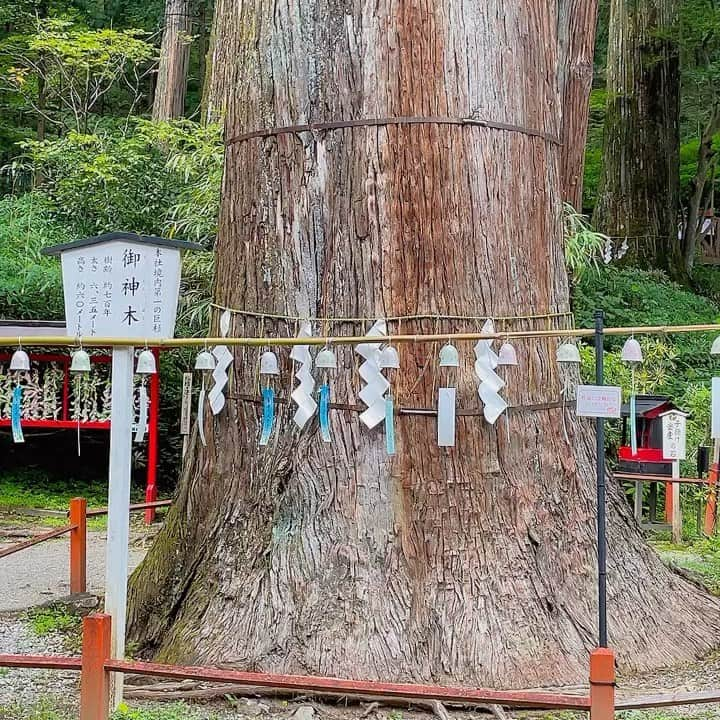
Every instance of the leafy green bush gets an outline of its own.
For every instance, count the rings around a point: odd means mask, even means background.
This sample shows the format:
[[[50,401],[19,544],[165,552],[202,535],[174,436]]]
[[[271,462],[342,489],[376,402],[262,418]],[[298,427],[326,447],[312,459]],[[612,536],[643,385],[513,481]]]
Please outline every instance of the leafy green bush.
[[[17,197],[10,196],[0,199],[0,318],[25,319],[62,319],[64,315],[60,266],[57,259],[43,256],[39,252],[45,246],[68,241],[73,238],[66,228],[54,218],[51,204],[40,193],[30,193]]]

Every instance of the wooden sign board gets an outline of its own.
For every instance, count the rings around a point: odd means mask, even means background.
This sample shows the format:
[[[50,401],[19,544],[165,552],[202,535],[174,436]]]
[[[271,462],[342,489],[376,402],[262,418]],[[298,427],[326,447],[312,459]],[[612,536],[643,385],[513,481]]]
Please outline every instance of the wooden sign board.
[[[621,417],[622,395],[622,388],[615,386],[577,385],[576,410],[578,416],[606,418],[617,418]]]
[[[136,338],[146,341],[173,337],[177,308],[181,266],[181,251],[177,248],[120,240],[112,240],[66,250],[61,254],[67,334],[76,337],[111,337]]]
[[[663,443],[663,459],[676,461],[686,459],[686,414],[676,410],[672,410],[661,415],[662,421]]]
[[[184,373],[183,378],[182,397],[181,412],[180,431],[181,435],[189,435],[191,424],[191,412],[193,373]]]
[[[714,439],[720,439],[720,377],[712,377],[712,384],[711,421],[711,437]]]

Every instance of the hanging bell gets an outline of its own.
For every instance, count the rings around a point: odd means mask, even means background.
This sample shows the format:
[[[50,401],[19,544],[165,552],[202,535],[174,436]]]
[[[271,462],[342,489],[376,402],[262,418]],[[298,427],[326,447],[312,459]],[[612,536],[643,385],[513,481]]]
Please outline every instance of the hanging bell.
[[[621,359],[626,362],[637,363],[641,363],[643,360],[642,350],[638,341],[631,337],[625,343],[621,352]]]
[[[72,359],[70,367],[70,372],[77,373],[86,373],[91,371],[91,363],[89,354],[84,349],[79,349],[72,353]]]
[[[710,354],[713,355],[720,355],[720,336],[718,336],[713,342],[711,347]]]
[[[318,353],[315,359],[315,366],[318,368],[333,369],[337,369],[337,359],[335,354],[333,351],[326,347]]]
[[[378,360],[378,366],[381,368],[387,368],[398,369],[400,366],[400,361],[398,351],[393,347],[389,345],[382,350]]]
[[[519,365],[516,351],[513,345],[506,341],[500,348],[498,352],[498,365],[503,366],[515,366]]]
[[[567,342],[558,346],[556,354],[556,360],[560,363],[580,363],[581,361],[579,350],[575,344],[571,342]]]
[[[210,371],[214,370],[216,365],[214,356],[208,351],[204,350],[197,355],[195,363],[195,371]]]
[[[439,355],[440,367],[459,367],[460,363],[459,354],[456,347],[449,343],[448,343],[441,348]]]
[[[271,375],[279,375],[280,373],[279,365],[277,356],[272,351],[265,351],[260,358],[260,374]]]
[[[17,349],[12,356],[10,366],[10,370],[15,371],[26,371],[30,370],[30,360],[28,355],[23,349]]]
[[[148,349],[144,349],[138,356],[136,370],[136,374],[141,375],[152,375],[157,373],[156,360],[152,351]]]

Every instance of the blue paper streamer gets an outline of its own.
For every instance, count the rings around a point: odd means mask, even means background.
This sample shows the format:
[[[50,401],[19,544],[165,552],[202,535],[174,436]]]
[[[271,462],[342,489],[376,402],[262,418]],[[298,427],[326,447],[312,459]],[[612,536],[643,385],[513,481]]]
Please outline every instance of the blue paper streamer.
[[[629,408],[630,420],[631,451],[632,456],[636,456],[638,451],[637,442],[637,430],[636,407],[636,397],[634,393],[630,398]]]
[[[392,395],[388,394],[385,401],[385,425],[386,445],[387,455],[394,455],[396,451],[395,446],[394,410],[394,403]]]
[[[21,425],[22,386],[16,386],[13,391],[11,410],[11,426],[14,443],[24,443],[24,437]]]
[[[320,388],[319,418],[320,422],[320,429],[321,437],[324,442],[331,442],[330,426],[329,421],[330,389],[329,384],[323,384]]]
[[[272,431],[274,420],[274,389],[267,387],[262,390],[263,404],[262,431],[259,444],[262,446],[267,445]]]

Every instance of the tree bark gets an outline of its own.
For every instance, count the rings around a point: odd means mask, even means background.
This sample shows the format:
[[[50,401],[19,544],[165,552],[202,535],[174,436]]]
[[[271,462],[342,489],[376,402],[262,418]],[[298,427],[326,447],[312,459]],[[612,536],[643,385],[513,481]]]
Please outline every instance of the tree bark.
[[[321,443],[316,423],[297,433],[289,406],[282,404],[270,445],[259,448],[260,406],[242,398],[257,391],[258,351],[235,351],[234,390],[223,415],[206,421],[208,448],[195,444],[188,454],[176,502],[157,541],[131,582],[129,626],[133,641],[165,661],[233,664],[257,670],[514,687],[586,681],[589,649],[596,643],[596,589],[594,441],[589,424],[567,417],[568,443],[557,399],[564,379],[555,358],[556,340],[517,341],[521,367],[508,372],[510,442],[502,418],[496,429],[477,416],[459,416],[456,449],[437,448],[436,421],[425,414],[396,417],[397,455],[387,457],[382,430],[368,431],[349,409],[331,412],[332,444]],[[373,125],[231,141],[227,149],[217,253],[216,302],[254,312],[307,317],[380,317],[416,315],[550,315],[569,311],[562,245],[559,144],[526,132],[428,122],[412,125]],[[471,5],[451,0],[335,4],[306,0],[290,5],[224,0],[217,44],[224,47],[228,77],[226,136],[300,123],[399,117],[479,117],[558,135],[557,6],[544,0],[489,0]],[[667,570],[644,543],[616,484],[610,489],[610,637],[624,668],[649,667],[694,657],[709,648],[720,625],[719,603]],[[439,385],[449,380],[437,368],[438,346],[418,343],[400,347],[401,367],[393,381],[397,405],[434,407]],[[337,346],[339,369],[332,378],[334,399],[355,405],[360,384],[353,349]],[[235,315],[233,334],[294,335],[298,323]],[[479,407],[472,348],[465,344],[457,382],[460,408]],[[391,330],[413,333],[478,327],[475,322],[431,320],[394,323]],[[509,322],[506,328],[539,328],[567,324],[566,316]],[[293,384],[291,361],[279,350],[283,373],[276,390],[286,398]],[[362,333],[370,323],[336,322],[315,332]]]
[[[233,80],[227,74],[232,72],[236,62],[229,52],[231,41],[229,34],[224,32],[222,25],[227,19],[227,15],[232,7],[232,0],[215,0],[207,53],[201,107],[201,118],[203,123],[221,122],[224,117],[226,108],[225,93],[232,92]],[[235,42],[231,47],[237,47]]]
[[[607,99],[602,172],[593,222],[598,230],[612,236],[629,239],[628,259],[638,263],[647,263],[666,269],[674,278],[685,279],[684,263],[678,235],[679,189],[679,50],[677,36],[678,0],[611,0],[607,71]]]
[[[166,0],[165,7],[164,28],[152,114],[153,120],[170,120],[180,118],[184,115],[190,52],[192,25],[191,0]]]
[[[708,176],[716,160],[716,154],[712,146],[714,137],[720,128],[720,104],[714,104],[709,118],[701,137],[698,152],[696,172],[691,182],[691,193],[688,203],[688,209],[683,236],[683,247],[685,270],[688,277],[692,277],[694,266],[698,238],[701,232],[704,218],[704,211],[708,206],[702,202],[708,199],[706,188]]]
[[[593,77],[593,65],[598,6],[597,0],[560,0],[558,28],[559,51],[558,62],[559,75],[558,79],[562,115],[561,134],[563,145],[560,164],[561,190],[563,201],[569,203],[578,211],[582,211],[583,176],[589,112],[589,99]]]

